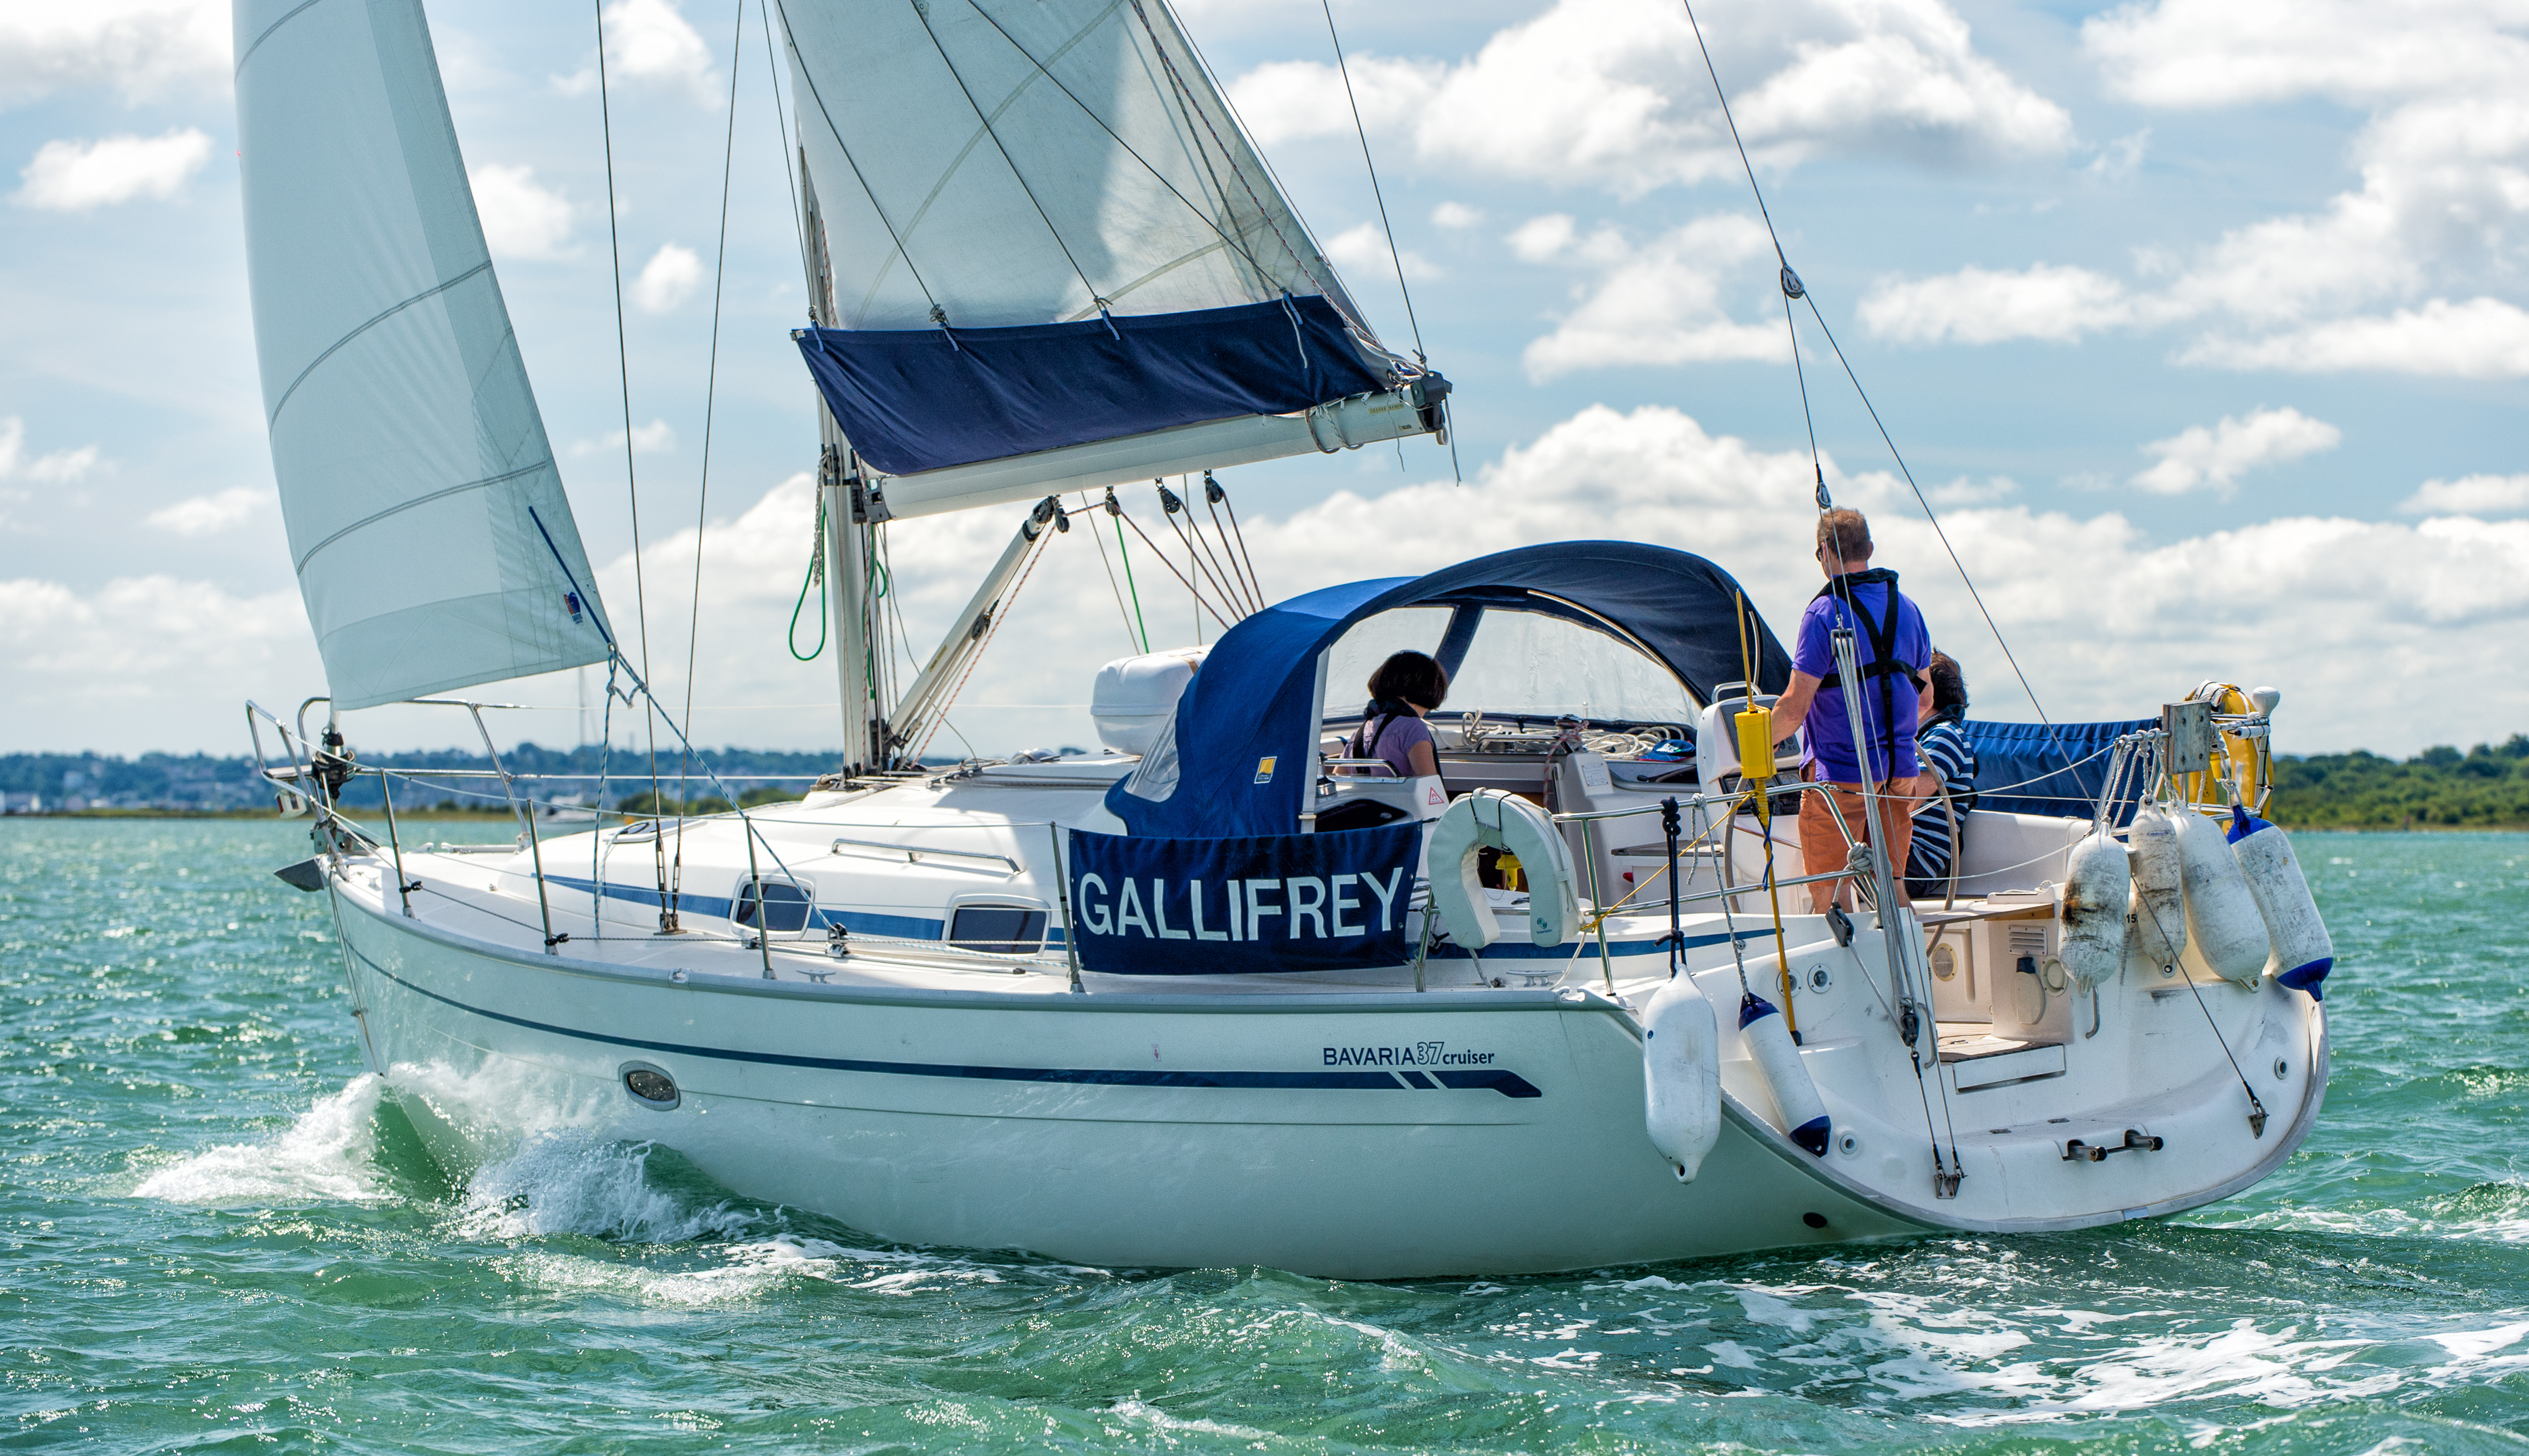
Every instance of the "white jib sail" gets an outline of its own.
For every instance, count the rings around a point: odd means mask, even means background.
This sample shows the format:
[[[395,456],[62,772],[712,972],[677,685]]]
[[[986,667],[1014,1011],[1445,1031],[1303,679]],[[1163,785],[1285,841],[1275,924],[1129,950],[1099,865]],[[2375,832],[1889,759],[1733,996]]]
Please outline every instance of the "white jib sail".
[[[977,328],[1085,320],[1099,313],[1166,313],[1321,294],[1366,336],[1359,313],[1224,104],[1162,0],[783,0],[779,17],[788,41],[801,141],[827,228],[835,322],[848,329],[928,329],[936,303],[951,326]]]
[[[419,0],[236,0],[237,96],[252,307],[271,447],[293,561],[338,708],[350,709],[605,660],[608,627],[485,244]]]

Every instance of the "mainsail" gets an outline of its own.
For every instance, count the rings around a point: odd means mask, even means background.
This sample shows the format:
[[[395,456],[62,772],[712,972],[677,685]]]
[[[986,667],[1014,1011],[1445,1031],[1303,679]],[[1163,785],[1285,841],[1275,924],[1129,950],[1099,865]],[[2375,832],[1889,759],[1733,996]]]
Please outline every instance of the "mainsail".
[[[821,315],[837,326],[798,330],[798,343],[839,425],[891,514],[911,515],[1434,431],[1445,383],[1382,348],[1242,132],[1162,0],[794,0],[782,6],[806,170],[824,221]]]
[[[293,559],[338,708],[354,708],[605,660],[611,637],[487,251],[419,0],[236,0],[237,96],[253,313],[272,454]]]

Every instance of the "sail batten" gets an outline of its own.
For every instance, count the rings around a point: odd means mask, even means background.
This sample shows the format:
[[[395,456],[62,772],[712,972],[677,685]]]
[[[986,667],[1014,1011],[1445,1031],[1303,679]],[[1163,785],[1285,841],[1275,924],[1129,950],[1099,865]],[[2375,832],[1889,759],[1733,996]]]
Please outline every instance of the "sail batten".
[[[484,240],[419,0],[240,0],[235,9],[239,125],[253,313],[273,460],[295,566],[337,706],[351,709],[605,660],[610,646],[599,601]]]

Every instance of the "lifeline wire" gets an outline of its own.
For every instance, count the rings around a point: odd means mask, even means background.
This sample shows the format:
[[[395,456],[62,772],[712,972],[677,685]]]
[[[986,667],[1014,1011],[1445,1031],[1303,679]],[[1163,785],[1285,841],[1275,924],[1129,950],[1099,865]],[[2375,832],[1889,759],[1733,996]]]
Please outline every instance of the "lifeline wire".
[[[603,0],[593,0],[598,31],[597,65],[601,96],[601,113],[609,202],[610,247],[619,350],[619,374],[624,429],[628,503],[636,585],[636,620],[639,627],[651,786],[654,800],[659,792],[655,716],[658,704],[645,685],[650,666],[647,637],[645,577],[642,566],[632,425],[628,390],[628,359],[622,299],[619,224],[611,141],[611,105],[606,68]],[[653,839],[663,931],[675,929],[675,910],[670,898],[665,849]]]

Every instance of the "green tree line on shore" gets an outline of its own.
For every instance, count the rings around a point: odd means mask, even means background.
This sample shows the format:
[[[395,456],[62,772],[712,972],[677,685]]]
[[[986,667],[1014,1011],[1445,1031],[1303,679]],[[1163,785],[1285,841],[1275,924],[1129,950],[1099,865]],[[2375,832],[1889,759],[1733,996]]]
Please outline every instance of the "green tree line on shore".
[[[2529,734],[2515,733],[2500,745],[2480,743],[2464,753],[2452,746],[2436,746],[2401,762],[2360,750],[2343,754],[2276,758],[2268,817],[2285,827],[2328,829],[2476,828],[2529,828]]]

